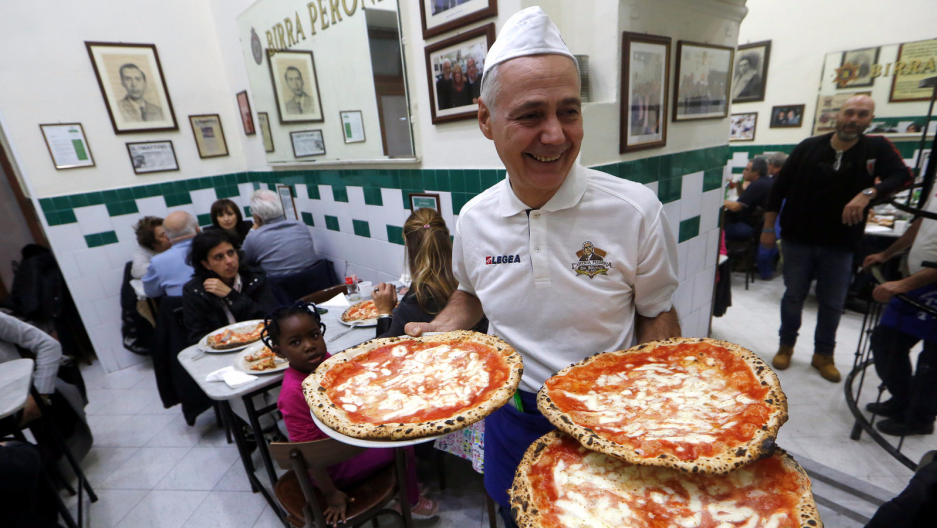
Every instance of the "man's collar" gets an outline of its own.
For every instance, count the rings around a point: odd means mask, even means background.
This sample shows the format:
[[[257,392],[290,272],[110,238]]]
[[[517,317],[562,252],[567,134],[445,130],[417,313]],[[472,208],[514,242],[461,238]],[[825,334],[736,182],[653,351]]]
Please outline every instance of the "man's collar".
[[[561,186],[556,192],[540,210],[550,212],[558,211],[570,208],[579,203],[585,191],[588,180],[588,175],[585,168],[578,163],[575,163]],[[520,200],[513,191],[509,177],[502,182],[505,188],[501,194],[500,203],[500,213],[502,217],[509,217],[531,208]]]
[[[263,224],[264,226],[276,224],[282,222],[286,220],[285,214],[276,218],[268,220],[265,220]]]
[[[186,238],[182,240],[179,240],[172,242],[172,247],[181,247],[191,245],[194,236],[192,237]]]

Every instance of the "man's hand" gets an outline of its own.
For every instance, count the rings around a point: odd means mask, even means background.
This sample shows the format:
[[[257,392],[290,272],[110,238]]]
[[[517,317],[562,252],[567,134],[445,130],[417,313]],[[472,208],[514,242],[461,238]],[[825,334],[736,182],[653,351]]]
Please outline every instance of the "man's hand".
[[[372,290],[372,298],[375,304],[379,314],[390,314],[393,310],[397,303],[397,295],[395,285],[382,282]]]
[[[484,315],[480,301],[477,297],[462,290],[455,290],[441,313],[430,323],[422,323],[410,322],[405,327],[405,331],[409,336],[418,337],[428,332],[445,332],[472,328],[481,320]]]
[[[760,240],[761,245],[767,249],[772,249],[776,247],[776,240],[777,240],[775,232],[771,231],[761,233]]]
[[[325,519],[328,524],[335,526],[340,522],[344,523],[346,520],[347,504],[354,501],[354,498],[349,498],[346,494],[336,488],[333,493],[326,495],[326,508],[324,512]]]
[[[444,327],[434,322],[427,323],[413,322],[405,324],[405,333],[413,337],[418,337],[429,332],[441,332],[459,330],[459,328],[444,329]]]
[[[870,198],[859,192],[845,207],[842,216],[842,220],[844,224],[851,226],[861,223],[865,217],[865,209],[870,202]]]
[[[874,254],[870,255],[865,258],[862,264],[863,269],[868,269],[874,265],[883,263],[887,261],[888,259],[884,252]]]
[[[873,291],[872,295],[874,300],[881,303],[887,303],[896,295],[904,293],[910,290],[903,285],[902,281],[890,281],[877,286]]]
[[[222,280],[211,278],[213,279],[208,279],[203,282],[203,286],[206,292],[213,294],[221,298],[226,297],[232,290]]]
[[[42,415],[32,395],[28,395],[23,411],[22,417],[19,424],[21,427],[41,417]]]

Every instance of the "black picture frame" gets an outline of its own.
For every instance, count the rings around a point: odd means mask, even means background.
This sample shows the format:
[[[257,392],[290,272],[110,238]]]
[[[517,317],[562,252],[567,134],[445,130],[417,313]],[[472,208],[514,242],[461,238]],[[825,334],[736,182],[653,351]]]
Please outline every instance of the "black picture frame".
[[[478,104],[461,105],[457,107],[439,108],[440,98],[436,95],[439,87],[437,82],[442,80],[436,78],[433,65],[433,57],[457,50],[459,45],[482,37],[486,39],[485,55],[494,42],[496,36],[495,25],[491,23],[465,32],[456,36],[425,47],[425,56],[432,123],[437,124],[469,119],[477,119]],[[477,64],[479,72],[483,71],[483,64]],[[466,81],[465,91],[472,89]],[[465,107],[465,111],[457,111],[455,109]],[[479,73],[478,80],[480,81],[481,73]],[[476,63],[485,58],[481,57]]]
[[[219,114],[202,114],[198,115],[192,115],[188,116],[199,155],[201,159],[229,156],[230,155]],[[220,136],[221,145],[223,146],[223,152],[213,154],[208,153],[204,150],[205,130],[201,127],[197,126],[196,119],[211,120],[212,118],[215,122],[212,126],[212,131],[217,125],[217,130]],[[203,139],[200,144],[199,139]]]
[[[325,121],[315,64],[314,55],[311,50],[268,50],[268,63],[276,106],[280,124],[320,123]],[[298,72],[303,83],[302,87],[304,98],[312,99],[311,104],[307,104],[306,108],[313,108],[313,112],[308,112],[298,103],[296,107],[296,112],[291,105],[292,101],[280,96],[286,91],[284,85],[286,75],[290,69],[294,69]],[[305,91],[308,78],[312,78],[310,85],[315,87],[315,97]]]
[[[304,158],[324,155],[326,154],[326,150],[324,142],[324,137],[321,129],[297,131],[290,132],[292,149],[295,158],[300,159]],[[321,152],[318,150],[308,153],[301,153],[297,152],[296,143],[296,138],[301,134],[308,134],[312,137],[318,136],[318,138],[321,148]]]
[[[132,142],[126,143],[131,163],[135,174],[149,174],[161,172],[168,172],[180,170],[174,148],[171,140],[160,140],[158,141]],[[171,155],[172,164],[168,164],[169,159],[165,155],[160,157],[150,156],[153,161],[162,161],[165,165],[157,165],[155,169],[146,169],[147,157],[148,157],[144,151],[146,145],[168,145],[168,150]]]
[[[677,47],[672,116],[674,122],[711,119],[722,119],[728,118],[731,74],[735,49],[730,47],[686,41],[678,41]],[[700,59],[691,64],[686,64],[683,58],[684,50],[706,57],[708,51],[712,50],[724,55],[726,60],[707,69],[706,86],[695,79],[695,72],[707,67]],[[714,106],[717,110],[713,111]]]
[[[742,45],[738,46],[733,65],[732,88],[732,104],[764,101],[767,81],[767,76],[770,59],[771,40]],[[741,85],[741,76],[746,74],[740,72],[739,66],[744,60],[748,63],[750,70],[754,72],[752,76],[747,79],[745,85]],[[751,62],[757,62],[758,66],[752,66]]]
[[[432,4],[434,0],[417,0],[420,5],[422,35],[425,40],[482,19],[498,16],[497,0],[481,0],[449,2],[452,6],[436,13],[431,10],[427,16],[427,4]],[[440,21],[433,20],[439,16]]]
[[[769,128],[799,128],[803,126],[805,107],[804,103],[799,105],[785,105],[773,106],[771,111]],[[793,117],[790,113],[794,112]]]
[[[620,121],[620,153],[663,147],[667,144],[667,127],[669,116],[667,107],[670,97],[670,56],[672,39],[669,37],[635,33],[623,32],[622,37],[621,100]],[[637,108],[638,118],[647,122],[656,102],[657,125],[660,130],[660,138],[642,142],[633,140],[635,105],[633,95],[635,76],[637,72],[632,60],[633,44],[646,44],[663,47],[662,84],[658,87],[659,97],[653,97],[648,104]],[[653,95],[653,85],[649,89],[652,97]]]
[[[754,141],[757,127],[757,112],[751,112],[749,113],[744,113],[732,114],[730,120],[730,131],[729,142],[743,142]],[[751,126],[742,129],[740,125],[743,125],[747,119],[751,119]],[[746,131],[750,131],[750,136]]]

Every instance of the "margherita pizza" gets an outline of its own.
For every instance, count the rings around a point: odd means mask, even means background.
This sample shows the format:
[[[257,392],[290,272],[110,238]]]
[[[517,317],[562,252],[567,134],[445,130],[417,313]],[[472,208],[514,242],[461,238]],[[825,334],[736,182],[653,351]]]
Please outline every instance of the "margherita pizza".
[[[622,351],[597,354],[567,368],[548,379],[538,395],[538,408],[553,424],[575,437],[586,447],[637,464],[671,467],[695,473],[724,474],[771,452],[779,428],[787,419],[787,402],[776,376],[754,353],[731,343],[701,338],[675,338],[670,340],[647,343]]]
[[[230,328],[226,328],[219,332],[209,334],[206,339],[206,345],[211,348],[217,350],[224,350],[241,347],[257,341],[261,338],[261,333],[264,327],[262,320],[254,325],[243,325],[234,330]]]
[[[709,528],[724,527],[771,528],[823,528],[812,494],[810,481],[802,468],[783,450],[776,448],[766,457],[724,475],[688,474],[668,468],[636,465],[599,453],[587,450],[572,437],[559,431],[553,431],[533,443],[528,449],[517,471],[510,494],[513,514],[520,528],[543,528],[606,527],[665,528],[677,526]]]
[[[366,300],[354,304],[344,311],[341,317],[342,322],[349,323],[357,321],[364,321],[377,319],[379,314],[376,306],[373,300]]]
[[[375,339],[344,351],[326,360],[303,383],[307,403],[321,421],[338,432],[355,438],[398,440],[448,433],[479,421],[505,403],[514,393],[519,383],[523,368],[520,354],[497,337],[469,331],[458,331],[414,338],[402,337]]]

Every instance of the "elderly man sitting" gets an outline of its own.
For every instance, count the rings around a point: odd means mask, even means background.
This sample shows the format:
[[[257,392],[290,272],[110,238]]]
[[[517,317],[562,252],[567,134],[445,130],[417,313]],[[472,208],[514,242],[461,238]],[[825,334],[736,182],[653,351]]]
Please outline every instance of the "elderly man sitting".
[[[259,267],[269,276],[284,275],[299,272],[309,267],[317,260],[313,240],[307,226],[299,221],[285,218],[283,208],[278,195],[271,191],[262,189],[254,192],[249,200],[255,228],[245,238],[242,248],[247,265]]]
[[[182,211],[178,211],[169,214],[163,221],[163,226],[165,233],[172,245],[168,250],[156,255],[151,259],[149,268],[143,278],[144,290],[148,297],[154,298],[166,295],[173,296],[182,296],[182,286],[189,281],[193,274],[193,268],[186,263],[186,258],[190,250],[191,240],[199,231],[197,219],[189,213]]]

